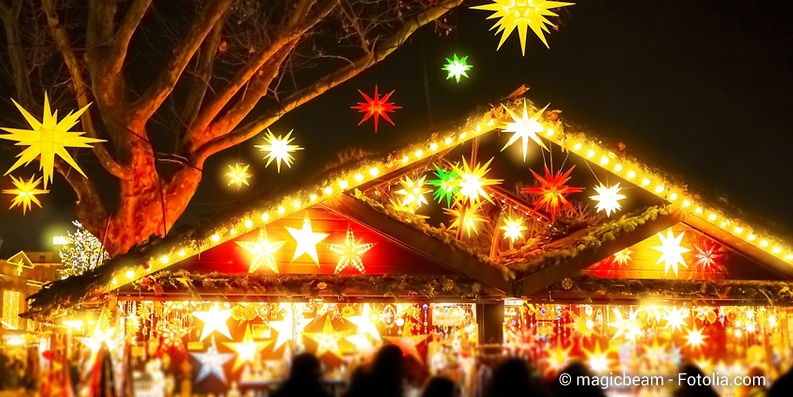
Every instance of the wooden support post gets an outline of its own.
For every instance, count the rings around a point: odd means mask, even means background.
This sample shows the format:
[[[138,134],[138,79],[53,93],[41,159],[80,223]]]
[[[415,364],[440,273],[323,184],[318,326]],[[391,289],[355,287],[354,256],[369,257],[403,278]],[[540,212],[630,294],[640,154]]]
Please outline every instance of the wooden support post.
[[[504,341],[503,334],[504,308],[504,301],[499,301],[494,303],[476,303],[476,315],[478,331],[478,341],[480,345],[498,345],[499,350]]]

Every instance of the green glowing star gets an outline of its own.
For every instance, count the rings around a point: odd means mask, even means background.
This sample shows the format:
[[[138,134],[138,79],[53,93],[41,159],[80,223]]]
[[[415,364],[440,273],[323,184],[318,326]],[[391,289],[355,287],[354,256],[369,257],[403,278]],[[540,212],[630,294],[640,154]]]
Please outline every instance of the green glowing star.
[[[443,70],[448,72],[447,79],[454,77],[459,84],[462,75],[468,79],[467,71],[471,69],[472,65],[468,64],[467,61],[468,56],[460,58],[455,54],[453,54],[453,59],[446,58],[447,62],[442,69]]]
[[[455,170],[447,171],[435,165],[436,169],[435,174],[438,179],[432,180],[428,180],[426,183],[437,188],[434,194],[434,199],[441,203],[445,199],[447,202],[447,207],[450,207],[452,200],[456,195],[459,190],[459,184],[455,183],[459,176]]]

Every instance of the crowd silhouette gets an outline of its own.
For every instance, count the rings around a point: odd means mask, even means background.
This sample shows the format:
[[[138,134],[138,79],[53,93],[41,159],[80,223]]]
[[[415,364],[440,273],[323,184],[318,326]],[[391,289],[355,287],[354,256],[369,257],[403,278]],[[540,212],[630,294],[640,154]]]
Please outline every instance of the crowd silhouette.
[[[591,385],[563,384],[560,380],[565,373],[573,379],[585,376],[593,376],[585,364],[577,362],[569,365],[550,381],[543,382],[527,360],[519,358],[506,358],[497,365],[485,386],[481,391],[465,395],[473,397],[573,397],[599,397],[607,395],[602,387]],[[395,345],[386,345],[380,349],[370,364],[361,365],[352,374],[348,390],[343,397],[402,397],[406,395],[409,378],[408,364],[401,349]],[[272,396],[278,397],[330,397],[331,395],[323,386],[320,361],[309,352],[296,356],[293,360],[289,377]],[[736,395],[750,397],[770,397],[793,396],[793,368],[776,380],[770,387],[760,386],[744,387]],[[419,395],[423,397],[459,397],[463,395],[454,380],[439,376],[428,378]],[[701,396],[706,397],[719,395],[713,387],[701,385],[689,385],[684,382],[673,394],[680,397]],[[679,370],[691,376],[704,376],[703,372],[693,364],[686,364]],[[753,370],[748,376],[763,376],[762,372]]]

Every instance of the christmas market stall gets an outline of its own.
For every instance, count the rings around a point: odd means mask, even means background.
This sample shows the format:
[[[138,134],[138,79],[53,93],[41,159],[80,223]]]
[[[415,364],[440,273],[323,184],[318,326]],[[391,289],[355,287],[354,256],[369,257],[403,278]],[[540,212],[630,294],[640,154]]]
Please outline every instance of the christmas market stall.
[[[382,158],[365,155],[330,168],[315,181],[234,206],[218,216],[148,241],[88,272],[51,284],[31,297],[27,317],[60,324],[94,318],[94,325],[70,330],[91,357],[112,357],[113,388],[144,390],[168,387],[189,394],[226,393],[269,389],[284,376],[289,357],[306,350],[322,358],[331,387],[343,388],[355,367],[366,361],[381,344],[397,344],[413,365],[417,379],[434,373],[450,376],[468,391],[481,386],[476,370],[491,354],[528,356],[542,374],[550,377],[572,361],[582,361],[597,373],[622,372],[633,374],[676,373],[679,364],[693,361],[707,371],[744,376],[756,371],[772,379],[791,366],[793,250],[777,233],[728,206],[633,158],[622,144],[607,145],[561,119],[561,112],[547,105],[539,108],[519,96],[481,111],[456,126],[436,132]],[[287,137],[267,133],[268,160],[289,165],[297,146]],[[249,177],[244,166],[231,168],[232,183]]]

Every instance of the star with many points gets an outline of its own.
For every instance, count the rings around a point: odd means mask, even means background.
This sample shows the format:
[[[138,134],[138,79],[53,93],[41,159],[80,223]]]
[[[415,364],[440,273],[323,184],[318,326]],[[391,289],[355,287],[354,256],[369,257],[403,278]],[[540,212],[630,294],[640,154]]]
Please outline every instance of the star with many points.
[[[395,90],[393,90],[381,98],[379,97],[378,88],[379,87],[375,86],[374,98],[370,97],[359,89],[359,93],[364,97],[365,102],[360,102],[356,105],[351,107],[352,109],[359,110],[360,113],[366,113],[358,124],[358,126],[373,116],[375,131],[376,133],[378,129],[378,123],[379,117],[383,117],[387,121],[393,125],[396,125],[394,123],[387,114],[401,108],[400,106],[395,106],[393,102],[388,102],[388,100]]]
[[[678,274],[678,264],[688,268],[686,263],[681,254],[691,251],[689,249],[681,246],[681,242],[685,232],[681,232],[681,234],[675,237],[672,231],[668,230],[666,236],[658,232],[658,236],[661,242],[661,246],[651,247],[654,249],[661,252],[661,255],[656,263],[664,262],[665,268],[665,275],[671,268],[677,277]]]
[[[36,195],[49,193],[49,191],[44,189],[39,189],[38,186],[41,181],[41,178],[34,180],[34,176],[31,176],[29,180],[26,181],[21,178],[17,178],[12,175],[11,178],[14,185],[14,189],[5,189],[1,192],[5,194],[11,194],[15,196],[9,209],[17,206],[21,206],[23,210],[23,215],[28,210],[32,209],[32,204],[36,204],[41,209],[41,203]]]
[[[566,185],[575,166],[571,167],[568,171],[564,173],[560,170],[555,174],[551,173],[546,164],[545,169],[545,177],[541,176],[532,170],[531,171],[536,180],[541,184],[537,187],[527,188],[522,189],[522,193],[537,194],[541,196],[535,205],[534,212],[541,207],[545,207],[545,210],[550,213],[552,222],[554,222],[556,213],[561,214],[561,206],[563,205],[574,211],[574,208],[566,198],[568,194],[584,191],[582,187],[571,187]]]
[[[447,64],[441,69],[448,72],[447,80],[451,78],[455,78],[457,83],[459,83],[462,77],[468,78],[467,71],[471,69],[472,65],[468,64],[467,61],[468,55],[459,59],[455,52],[453,55],[453,59],[446,58]]]
[[[537,135],[538,132],[542,132],[545,128],[538,121],[549,105],[549,104],[529,117],[525,99],[524,99],[522,116],[518,117],[512,110],[507,107],[502,105],[513,120],[513,121],[507,124],[503,131],[513,133],[513,135],[501,150],[501,152],[521,138],[523,153],[523,160],[526,161],[529,138],[545,150],[549,150],[545,144],[541,141]]]
[[[525,55],[526,38],[529,27],[548,49],[549,47],[544,34],[549,32],[547,26],[553,25],[547,17],[559,16],[550,9],[573,5],[574,3],[556,1],[536,0],[493,0],[494,3],[471,7],[473,9],[493,12],[487,19],[499,19],[490,30],[496,29],[496,34],[501,33],[501,38],[498,45],[498,50],[517,27],[522,54]]]

